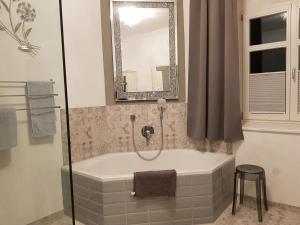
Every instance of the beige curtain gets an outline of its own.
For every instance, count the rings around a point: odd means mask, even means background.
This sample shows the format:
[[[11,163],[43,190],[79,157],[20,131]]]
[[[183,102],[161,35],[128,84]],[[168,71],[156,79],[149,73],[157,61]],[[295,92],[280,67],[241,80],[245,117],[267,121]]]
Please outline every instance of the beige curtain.
[[[239,71],[237,13],[237,0],[190,0],[190,37],[189,60],[189,77],[188,100],[188,136],[197,140],[221,141],[230,142],[242,140],[243,136],[241,123],[239,97]]]

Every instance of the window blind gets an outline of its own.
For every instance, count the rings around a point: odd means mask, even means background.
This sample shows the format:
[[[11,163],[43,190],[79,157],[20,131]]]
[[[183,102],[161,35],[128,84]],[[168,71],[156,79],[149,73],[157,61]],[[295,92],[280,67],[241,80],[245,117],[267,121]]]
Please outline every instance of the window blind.
[[[249,106],[250,112],[255,113],[264,113],[268,112],[273,113],[286,113],[286,71],[282,72],[253,74],[250,74],[249,85]]]

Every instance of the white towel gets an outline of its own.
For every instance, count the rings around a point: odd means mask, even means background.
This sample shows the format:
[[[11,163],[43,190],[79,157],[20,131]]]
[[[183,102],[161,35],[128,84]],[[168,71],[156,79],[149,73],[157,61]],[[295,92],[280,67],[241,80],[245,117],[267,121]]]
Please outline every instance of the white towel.
[[[15,109],[7,108],[1,108],[0,111],[0,150],[7,150],[12,148],[16,146],[17,144],[17,124],[16,111]]]
[[[32,137],[36,138],[50,136],[54,135],[56,132],[56,117],[54,108],[55,104],[54,97],[49,95],[54,93],[53,90],[53,86],[52,82],[28,81],[27,86],[28,102],[29,108],[38,108],[49,107],[49,108],[34,110],[30,110],[30,114],[31,131]],[[30,95],[45,95],[47,96],[30,97]]]

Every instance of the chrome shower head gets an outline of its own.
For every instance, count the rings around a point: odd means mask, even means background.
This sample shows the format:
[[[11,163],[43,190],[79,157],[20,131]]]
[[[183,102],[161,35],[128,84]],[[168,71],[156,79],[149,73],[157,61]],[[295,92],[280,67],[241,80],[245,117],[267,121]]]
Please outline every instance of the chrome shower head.
[[[136,115],[134,114],[133,114],[131,116],[130,114],[130,119],[133,123],[136,119]]]
[[[157,100],[158,108],[159,110],[164,111],[166,110],[167,106],[167,104],[166,99],[161,98]]]
[[[163,114],[164,112],[167,108],[166,100],[162,98],[161,98],[157,100],[158,108],[160,111],[160,118],[162,121],[163,117]]]

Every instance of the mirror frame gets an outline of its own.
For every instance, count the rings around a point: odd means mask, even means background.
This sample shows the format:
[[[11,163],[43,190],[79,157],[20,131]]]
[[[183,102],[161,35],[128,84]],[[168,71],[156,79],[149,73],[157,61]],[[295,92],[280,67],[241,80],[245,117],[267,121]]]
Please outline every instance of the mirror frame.
[[[177,84],[178,84],[176,67],[177,63],[177,54],[176,41],[177,37],[176,20],[176,2],[174,1],[155,2],[141,1],[113,0],[111,0],[111,5],[112,13],[111,11],[113,42],[114,44],[113,49],[114,57],[115,61],[114,66],[116,73],[114,77],[116,83],[115,87],[116,91],[115,101],[132,101],[137,100],[141,101],[146,100],[156,100],[160,98],[171,99],[178,99],[178,91]],[[170,67],[169,74],[170,90],[164,91],[150,91],[132,92],[128,92],[124,91],[124,83],[122,63],[122,49],[121,28],[121,24],[119,14],[119,8],[125,6],[132,6],[138,8],[155,8],[168,9],[169,13],[169,57]]]
[[[106,105],[123,104],[132,104],[133,101],[137,103],[142,102],[147,104],[151,104],[156,99],[152,99],[146,100],[140,99],[134,100],[116,101],[115,82],[114,77],[113,46],[112,39],[113,37],[111,19],[111,0],[100,0],[101,12],[101,19],[102,37],[103,57],[104,71],[105,83],[106,101]],[[185,74],[186,69],[185,66],[185,42],[184,23],[183,0],[167,0],[163,1],[159,0],[139,0],[138,2],[174,2],[177,8],[177,18],[176,22],[177,38],[177,56],[178,63],[177,70],[177,98],[168,99],[168,100],[178,102],[186,102],[186,89],[185,85],[186,81]],[[137,2],[136,0],[129,0],[127,1]]]

